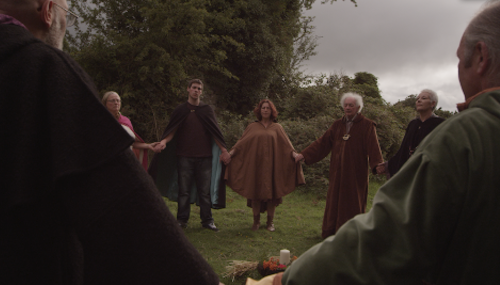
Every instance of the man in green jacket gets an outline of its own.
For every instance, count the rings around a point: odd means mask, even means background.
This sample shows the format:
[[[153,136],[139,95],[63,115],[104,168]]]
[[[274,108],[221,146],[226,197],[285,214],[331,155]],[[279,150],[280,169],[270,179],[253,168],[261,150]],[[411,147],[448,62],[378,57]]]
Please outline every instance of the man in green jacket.
[[[356,216],[341,227],[337,234],[314,246],[298,258],[285,272],[283,276],[278,275],[274,283],[282,277],[281,284],[422,284],[422,280],[435,284],[498,284],[500,279],[500,185],[500,176],[497,172],[500,160],[500,2],[492,2],[473,19],[465,31],[457,51],[459,79],[467,102],[458,105],[461,112],[441,124],[422,142],[420,147],[396,175],[379,190],[374,199],[373,207],[369,213]]]

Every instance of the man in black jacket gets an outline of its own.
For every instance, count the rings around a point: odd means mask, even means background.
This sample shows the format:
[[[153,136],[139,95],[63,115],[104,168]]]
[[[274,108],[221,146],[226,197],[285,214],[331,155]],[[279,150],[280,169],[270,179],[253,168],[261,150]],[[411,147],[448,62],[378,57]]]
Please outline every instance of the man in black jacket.
[[[185,237],[170,213],[150,178],[137,162],[129,147],[132,140],[97,99],[97,91],[89,76],[67,55],[60,50],[66,28],[77,16],[68,10],[67,0],[1,0],[0,5],[0,129],[2,133],[0,147],[3,151],[0,173],[0,284],[218,284],[218,278],[209,265]]]

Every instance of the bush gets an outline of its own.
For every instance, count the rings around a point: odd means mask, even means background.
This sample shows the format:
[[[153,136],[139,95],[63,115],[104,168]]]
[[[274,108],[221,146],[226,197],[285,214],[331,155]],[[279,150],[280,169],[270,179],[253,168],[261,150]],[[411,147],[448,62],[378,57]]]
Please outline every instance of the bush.
[[[343,116],[343,109],[339,103],[340,95],[346,92],[358,92],[362,94],[364,102],[363,115],[377,123],[377,133],[383,157],[386,161],[398,151],[408,123],[417,116],[414,107],[414,95],[410,96],[404,101],[392,105],[386,102],[379,96],[373,96],[362,91],[364,82],[356,84],[348,76],[334,75],[328,78],[324,84],[326,76],[319,76],[315,86],[298,87],[290,91],[289,96],[282,99],[275,103],[279,113],[278,120],[288,135],[296,151],[300,152],[324,134],[334,121]],[[322,160],[310,166],[302,164],[307,185],[297,188],[298,191],[312,193],[319,197],[326,197],[329,181],[330,154]],[[219,122],[225,136],[228,148],[232,147],[242,135],[245,128],[249,123],[255,121],[255,117],[252,112],[244,116],[232,114],[222,110],[219,114]],[[451,117],[454,113],[438,109],[435,113],[445,118]],[[370,180],[383,181],[383,177],[370,175]],[[367,79],[374,79],[370,86],[377,87],[376,77],[372,76]]]
[[[288,135],[296,151],[300,152],[324,134],[325,132],[331,125],[335,119],[328,116],[323,115],[321,116],[317,116],[308,120],[285,120],[280,122]],[[329,174],[330,154],[326,158],[310,166],[303,164],[303,169],[306,182],[307,184],[296,189],[299,191],[313,193],[317,196],[322,198],[326,197],[329,182],[328,178]]]

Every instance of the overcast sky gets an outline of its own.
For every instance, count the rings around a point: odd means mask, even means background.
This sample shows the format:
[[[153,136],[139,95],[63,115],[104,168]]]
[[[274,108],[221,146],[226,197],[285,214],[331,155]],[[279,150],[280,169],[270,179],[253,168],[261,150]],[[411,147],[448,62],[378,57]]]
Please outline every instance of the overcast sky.
[[[461,37],[468,23],[486,1],[482,0],[357,0],[358,7],[348,0],[335,2],[331,4],[320,4],[320,0],[312,8],[304,13],[308,16],[314,16],[315,35],[321,36],[316,55],[306,62],[303,68],[307,74],[332,73],[342,73],[351,77],[357,72],[365,71],[373,74],[377,77],[382,96],[388,102],[395,103],[411,94],[418,94],[423,88],[430,88],[437,92],[439,97],[438,107],[455,112],[457,103],[464,101],[457,74],[457,62],[456,51]]]

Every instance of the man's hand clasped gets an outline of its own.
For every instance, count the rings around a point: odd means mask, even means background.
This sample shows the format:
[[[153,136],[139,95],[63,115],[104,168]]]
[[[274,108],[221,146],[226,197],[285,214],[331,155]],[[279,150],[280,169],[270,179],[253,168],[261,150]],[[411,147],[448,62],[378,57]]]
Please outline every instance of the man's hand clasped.
[[[231,159],[231,154],[230,156],[229,152],[225,151],[220,155],[220,161],[221,161],[226,165],[228,165],[230,163]]]
[[[156,145],[153,147],[153,151],[156,153],[160,153],[164,148],[165,150],[166,144],[162,142],[158,142],[156,143],[152,143]]]
[[[385,162],[381,162],[383,163],[379,163],[376,168],[377,174],[382,174],[386,173],[386,171]]]
[[[148,150],[155,151],[155,148],[157,144],[158,146],[159,142],[155,142],[147,145],[148,149]]]
[[[292,156],[295,160],[295,163],[299,162],[303,160],[304,160],[304,156],[301,154],[300,153],[298,154],[294,152],[293,151]]]

